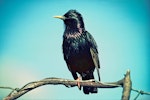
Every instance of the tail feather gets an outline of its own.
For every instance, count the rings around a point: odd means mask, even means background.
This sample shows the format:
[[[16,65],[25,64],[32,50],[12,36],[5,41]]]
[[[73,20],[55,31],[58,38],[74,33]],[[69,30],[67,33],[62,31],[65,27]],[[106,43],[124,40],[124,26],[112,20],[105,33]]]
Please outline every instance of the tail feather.
[[[93,87],[83,86],[83,92],[86,94],[93,93],[97,93],[98,91],[99,90],[95,87]],[[84,76],[82,76],[82,80],[85,80],[94,79],[94,77],[93,73],[87,73],[89,74],[84,74]]]
[[[84,86],[83,88],[83,92],[86,94],[93,93],[97,93],[98,91],[99,90],[95,87],[90,87]]]

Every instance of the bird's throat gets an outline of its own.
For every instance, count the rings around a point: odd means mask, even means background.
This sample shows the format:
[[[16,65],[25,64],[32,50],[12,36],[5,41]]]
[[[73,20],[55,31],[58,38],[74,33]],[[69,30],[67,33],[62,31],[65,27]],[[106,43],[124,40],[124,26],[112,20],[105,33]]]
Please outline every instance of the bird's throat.
[[[84,28],[78,28],[74,29],[66,29],[64,33],[64,37],[68,39],[69,38],[75,38],[75,39],[79,37],[83,34],[84,30]]]
[[[81,36],[82,33],[77,32],[75,33],[69,33],[65,34],[65,36],[67,39],[71,38],[75,38],[75,39]]]

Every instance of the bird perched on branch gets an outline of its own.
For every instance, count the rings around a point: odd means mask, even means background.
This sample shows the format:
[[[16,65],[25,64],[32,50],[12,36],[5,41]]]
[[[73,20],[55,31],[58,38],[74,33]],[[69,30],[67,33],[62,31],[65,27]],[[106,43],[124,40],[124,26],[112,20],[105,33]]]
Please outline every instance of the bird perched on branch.
[[[100,75],[99,71],[100,65],[98,56],[98,52],[96,43],[94,39],[91,34],[87,31],[85,29],[83,19],[81,14],[75,10],[69,10],[65,15],[61,16],[53,16],[56,18],[62,19],[64,22],[65,26],[65,30],[63,36],[63,50],[64,60],[65,60],[69,70],[75,80],[79,80],[81,78],[79,77],[78,77],[77,73],[81,75],[83,81],[84,80],[90,80],[94,79],[94,69],[96,68],[98,74],[98,78],[100,82]],[[84,85],[83,90],[85,94],[93,93],[97,93],[98,91],[96,87],[91,87],[85,86]],[[81,90],[80,86],[80,83],[78,81],[78,86]]]

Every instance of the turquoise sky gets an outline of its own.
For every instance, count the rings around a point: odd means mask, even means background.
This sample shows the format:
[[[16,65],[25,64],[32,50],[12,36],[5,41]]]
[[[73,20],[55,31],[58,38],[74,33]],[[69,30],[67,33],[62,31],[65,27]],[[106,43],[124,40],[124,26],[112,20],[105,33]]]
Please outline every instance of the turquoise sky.
[[[149,16],[149,6],[147,0],[78,0],[74,1],[68,0],[1,0],[0,3],[0,86],[10,86],[14,88],[20,88],[27,83],[33,81],[40,80],[44,78],[51,77],[56,77],[60,78],[73,79],[71,74],[68,69],[62,55],[62,37],[64,30],[64,26],[62,21],[57,19],[53,18],[53,16],[58,15],[62,15],[71,9],[75,9],[80,12],[83,16],[86,30],[90,32],[96,40],[98,47],[99,54],[101,65],[100,73],[102,82],[110,82],[117,81],[123,78],[125,73],[126,73],[127,69],[131,69],[131,76],[133,85],[133,88],[146,91],[150,91],[150,80],[149,76],[150,64],[150,49]],[[101,100],[120,100],[122,92],[122,88],[106,89],[99,89],[98,94],[94,94],[86,95],[76,87],[70,88],[66,88],[65,86],[57,85],[48,85],[46,86],[40,87],[26,94],[19,98],[19,100],[48,99],[52,100],[59,99],[64,100],[68,99],[87,100]],[[0,89],[0,100],[7,95],[12,91],[6,90]],[[144,95],[139,96],[139,100],[146,100],[150,99],[150,96]],[[131,96],[131,100],[138,94],[132,91]],[[95,72],[95,76],[97,80],[97,76]]]

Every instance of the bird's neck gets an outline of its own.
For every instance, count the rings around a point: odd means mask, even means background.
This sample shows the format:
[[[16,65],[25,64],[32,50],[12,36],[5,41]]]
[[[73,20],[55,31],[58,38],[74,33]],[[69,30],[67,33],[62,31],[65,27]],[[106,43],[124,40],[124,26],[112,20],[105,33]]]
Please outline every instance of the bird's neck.
[[[81,36],[83,32],[84,34],[85,28],[83,26],[83,28],[79,26],[81,25],[77,25],[77,27],[67,27],[67,25],[64,33],[64,37],[67,38],[76,38],[80,36],[80,34]]]

